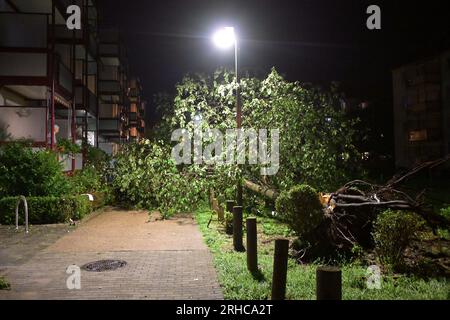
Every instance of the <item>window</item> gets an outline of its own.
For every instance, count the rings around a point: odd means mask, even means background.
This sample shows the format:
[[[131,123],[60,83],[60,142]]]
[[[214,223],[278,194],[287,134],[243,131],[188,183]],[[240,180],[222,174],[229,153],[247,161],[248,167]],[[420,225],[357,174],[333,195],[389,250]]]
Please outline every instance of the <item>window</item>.
[[[411,131],[409,133],[409,140],[410,142],[421,141],[426,141],[428,137],[427,136],[427,130],[425,129],[421,130],[417,130]]]

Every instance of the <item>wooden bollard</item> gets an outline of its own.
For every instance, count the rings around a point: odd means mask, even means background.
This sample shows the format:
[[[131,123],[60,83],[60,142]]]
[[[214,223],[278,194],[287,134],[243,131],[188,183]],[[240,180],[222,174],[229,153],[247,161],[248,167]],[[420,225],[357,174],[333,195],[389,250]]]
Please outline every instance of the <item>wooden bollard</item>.
[[[224,220],[224,215],[223,210],[220,205],[217,198],[213,198],[212,203],[212,210],[217,213],[219,222]]]
[[[272,291],[272,300],[284,300],[286,291],[287,271],[289,240],[287,239],[276,239],[275,242],[274,265],[273,266]]]
[[[220,205],[218,205],[218,219],[220,222],[224,221],[224,210],[222,206]]]
[[[218,211],[218,206],[219,206],[217,198],[213,198],[212,201],[212,210],[217,213]]]
[[[232,200],[227,200],[226,203],[226,211],[230,212],[228,213],[233,213],[234,201]]]
[[[317,300],[342,300],[342,277],[341,270],[337,267],[327,266],[317,267],[316,274],[316,294]]]
[[[213,199],[215,198],[215,194],[213,189],[211,188],[210,187],[209,197],[209,201],[210,207],[213,211]]]
[[[258,271],[257,254],[257,220],[254,216],[246,219],[246,226],[247,232],[246,236],[247,250],[247,265],[248,269],[251,273],[255,273]]]
[[[244,250],[242,237],[243,235],[243,230],[242,226],[243,222],[243,208],[240,206],[234,206],[233,209],[233,241],[234,249],[237,251],[242,251]]]

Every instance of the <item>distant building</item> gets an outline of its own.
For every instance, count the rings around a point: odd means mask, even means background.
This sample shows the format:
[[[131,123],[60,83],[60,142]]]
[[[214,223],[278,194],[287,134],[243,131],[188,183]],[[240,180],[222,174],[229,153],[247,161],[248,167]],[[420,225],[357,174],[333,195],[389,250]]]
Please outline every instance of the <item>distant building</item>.
[[[137,90],[135,84],[130,83],[126,52],[120,33],[114,29],[107,29],[99,27],[96,0],[0,0],[0,143],[21,139],[31,140],[35,148],[43,148],[56,149],[57,143],[60,139],[67,139],[79,144],[96,146],[111,154],[117,153],[121,144],[141,138],[138,134],[145,125],[141,120],[142,108],[141,89]],[[81,30],[70,31],[66,26],[66,8],[73,4],[79,5],[82,11],[82,23]],[[73,159],[68,159],[64,164],[66,170],[73,170],[81,168],[84,162],[83,155],[79,154]]]
[[[145,117],[146,101],[142,99],[142,86],[140,81],[137,77],[129,81],[129,95],[128,93],[130,103],[129,116],[129,129],[130,141],[138,141],[145,137]]]
[[[448,155],[450,151],[450,51],[431,58],[409,64],[393,70],[394,125],[395,143],[395,162],[397,167],[410,167],[416,164],[429,160],[437,159]]]

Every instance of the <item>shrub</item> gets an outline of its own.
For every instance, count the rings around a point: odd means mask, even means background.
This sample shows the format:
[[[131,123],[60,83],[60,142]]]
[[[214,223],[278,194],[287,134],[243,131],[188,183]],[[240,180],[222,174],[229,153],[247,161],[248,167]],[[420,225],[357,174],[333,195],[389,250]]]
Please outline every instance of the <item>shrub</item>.
[[[76,154],[81,152],[81,147],[75,143],[67,139],[58,139],[57,146],[59,152],[63,154],[72,155]]]
[[[67,221],[71,218],[75,220],[79,220],[92,211],[92,206],[89,200],[86,196],[70,196],[66,197],[28,197],[27,200],[30,224],[42,224],[63,223]],[[0,224],[15,224],[15,208],[19,197],[8,197],[0,199]],[[19,213],[19,223],[24,224],[24,219],[23,206],[21,206]]]
[[[0,290],[10,290],[11,288],[10,284],[9,283],[5,278],[1,277],[0,278]]]
[[[62,171],[62,167],[57,158],[56,154],[50,151],[33,151],[29,144],[22,142],[14,142],[16,143],[6,144],[0,148],[0,197],[5,196],[16,196],[20,195],[29,196],[57,196],[65,194],[69,191],[69,185],[67,180]]]
[[[299,236],[306,235],[313,231],[324,219],[322,207],[318,195],[315,189],[307,185],[297,185],[288,191],[282,192],[276,201],[276,209],[281,218],[288,223],[292,230],[296,232]]]
[[[71,189],[74,194],[92,193],[101,190],[103,186],[102,182],[102,178],[95,168],[87,166],[82,170],[76,171],[74,175],[70,178]]]
[[[447,219],[450,220],[450,206],[443,208],[440,210],[440,214]]]
[[[417,233],[423,226],[424,222],[421,217],[414,213],[402,211],[390,210],[386,210],[378,216],[374,224],[372,233],[375,244],[376,251],[382,263],[395,269],[397,269],[403,265],[403,252]]]
[[[91,166],[95,168],[99,174],[106,174],[107,168],[108,170],[110,160],[110,156],[105,152],[102,150],[98,148],[88,145],[86,148],[86,165]]]

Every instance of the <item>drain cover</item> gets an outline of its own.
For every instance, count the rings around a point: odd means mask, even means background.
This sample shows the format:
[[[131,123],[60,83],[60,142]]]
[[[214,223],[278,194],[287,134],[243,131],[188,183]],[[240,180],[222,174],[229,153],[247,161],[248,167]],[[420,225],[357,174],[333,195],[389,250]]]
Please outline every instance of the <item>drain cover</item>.
[[[83,270],[95,272],[99,272],[115,270],[119,268],[124,267],[127,263],[126,261],[120,260],[101,260],[99,261],[92,262],[85,264],[82,268]]]

